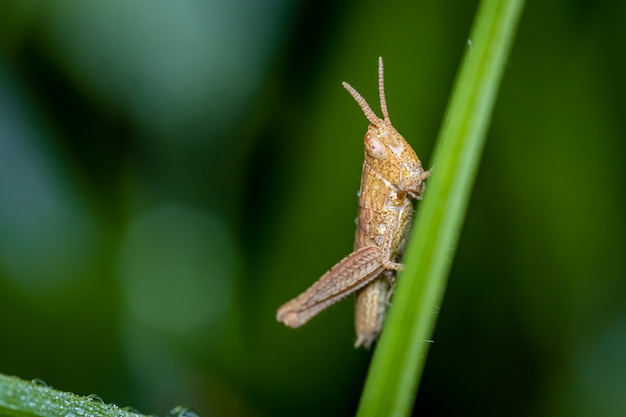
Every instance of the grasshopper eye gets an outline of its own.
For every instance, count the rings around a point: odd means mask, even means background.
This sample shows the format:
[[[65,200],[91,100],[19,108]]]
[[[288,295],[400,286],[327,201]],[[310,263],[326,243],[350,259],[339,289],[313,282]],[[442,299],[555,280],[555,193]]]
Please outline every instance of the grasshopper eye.
[[[387,156],[387,150],[378,137],[370,132],[365,135],[364,143],[365,141],[365,149],[368,155],[376,159],[381,159]]]

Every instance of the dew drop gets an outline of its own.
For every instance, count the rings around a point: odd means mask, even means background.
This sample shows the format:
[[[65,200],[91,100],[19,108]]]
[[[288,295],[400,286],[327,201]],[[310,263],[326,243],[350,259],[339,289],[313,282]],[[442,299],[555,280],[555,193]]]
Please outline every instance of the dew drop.
[[[87,396],[87,399],[91,401],[97,402],[103,404],[104,404],[104,401],[96,394],[91,394]]]
[[[43,387],[48,387],[48,384],[44,381],[42,379],[36,378],[34,379],[32,379],[31,382],[33,385]]]
[[[182,406],[177,406],[173,408],[168,412],[166,417],[198,417],[197,413],[192,409],[188,407]]]

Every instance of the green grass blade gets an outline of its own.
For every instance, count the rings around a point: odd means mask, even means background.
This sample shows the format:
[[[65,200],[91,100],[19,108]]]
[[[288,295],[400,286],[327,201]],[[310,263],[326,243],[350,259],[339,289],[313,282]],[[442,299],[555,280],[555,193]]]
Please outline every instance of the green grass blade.
[[[82,397],[71,393],[59,391],[46,386],[43,382],[33,381],[25,381],[18,378],[0,374],[0,416],[17,417],[145,417],[137,413],[120,408],[113,404],[105,404],[96,396]]]
[[[437,309],[442,300],[449,270],[458,239],[483,146],[486,132],[505,62],[512,44],[517,24],[523,5],[523,0],[483,0],[479,6],[461,70],[458,76],[434,157],[434,171],[418,214],[412,239],[405,255],[405,270],[401,277],[385,327],[373,358],[358,411],[358,417],[387,416],[403,417],[410,414],[434,327]]]

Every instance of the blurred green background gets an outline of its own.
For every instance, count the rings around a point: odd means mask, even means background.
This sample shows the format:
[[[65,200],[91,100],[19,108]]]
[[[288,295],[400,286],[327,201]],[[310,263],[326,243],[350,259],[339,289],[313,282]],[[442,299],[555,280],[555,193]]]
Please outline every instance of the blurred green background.
[[[392,119],[427,166],[477,5],[476,1],[335,1],[67,0],[56,1],[8,0],[0,4],[0,373],[43,380],[59,389],[86,395],[95,392],[106,401],[161,415],[179,403],[193,407],[203,416],[341,416],[354,414],[372,352],[354,349],[353,302],[343,301],[298,331],[275,323],[276,307],[298,294],[352,249],[366,119],[339,82],[349,81],[376,107],[376,59],[385,59],[387,98]],[[434,416],[622,416],[626,414],[626,189],[626,75],[626,2],[549,0],[527,3],[501,88],[484,155],[414,412]]]

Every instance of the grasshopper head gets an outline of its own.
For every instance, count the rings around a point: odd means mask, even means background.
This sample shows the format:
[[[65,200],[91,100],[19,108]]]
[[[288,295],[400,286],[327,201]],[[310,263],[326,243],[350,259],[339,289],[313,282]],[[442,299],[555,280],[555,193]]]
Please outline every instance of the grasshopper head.
[[[421,162],[410,145],[393,126],[388,115],[384,91],[383,60],[379,57],[379,91],[381,107],[384,118],[378,118],[362,96],[351,86],[344,81],[343,85],[361,107],[370,124],[364,139],[365,151],[365,163],[382,178],[401,191],[407,192],[415,198],[419,198],[423,191],[423,181],[428,177],[429,172],[423,169]]]

